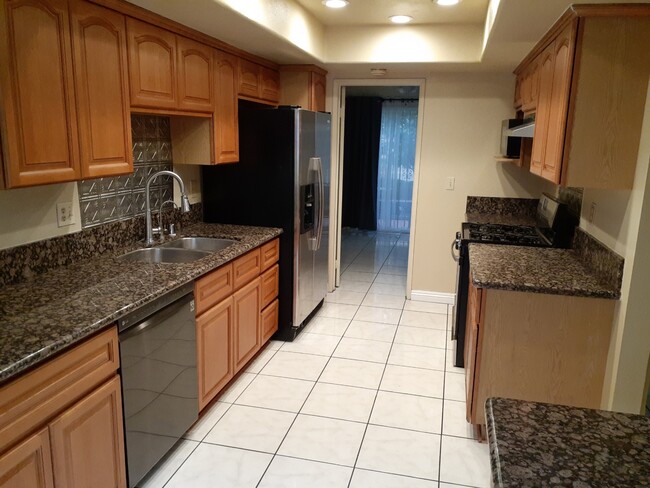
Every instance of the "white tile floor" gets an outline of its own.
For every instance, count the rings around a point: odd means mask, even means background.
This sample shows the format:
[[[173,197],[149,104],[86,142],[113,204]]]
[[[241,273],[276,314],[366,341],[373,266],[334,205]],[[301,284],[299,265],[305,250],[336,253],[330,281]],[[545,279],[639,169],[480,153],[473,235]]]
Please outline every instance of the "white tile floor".
[[[447,305],[403,300],[408,248],[407,235],[357,232],[344,235],[342,286],[327,297],[323,308],[293,343],[271,342],[140,486],[144,487],[295,488],[433,488],[490,487],[490,469],[487,445],[472,441],[465,414],[463,370],[452,367],[447,338],[450,321]]]

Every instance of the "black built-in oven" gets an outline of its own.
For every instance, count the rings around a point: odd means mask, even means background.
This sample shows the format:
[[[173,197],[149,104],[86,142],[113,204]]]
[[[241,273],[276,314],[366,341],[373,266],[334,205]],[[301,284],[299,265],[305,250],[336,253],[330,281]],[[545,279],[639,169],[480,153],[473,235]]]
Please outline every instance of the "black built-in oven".
[[[468,292],[469,288],[470,274],[469,252],[468,247],[470,243],[484,243],[523,246],[550,247],[568,248],[571,244],[575,227],[578,222],[578,218],[570,213],[565,205],[545,194],[540,199],[537,210],[536,221],[538,225],[532,226],[510,225],[499,223],[474,223],[466,222],[461,225],[461,231],[456,233],[455,239],[452,243],[452,256],[458,264],[456,286],[456,303],[452,326],[452,338],[454,342],[454,354],[453,359],[455,367],[464,367],[464,351]]]

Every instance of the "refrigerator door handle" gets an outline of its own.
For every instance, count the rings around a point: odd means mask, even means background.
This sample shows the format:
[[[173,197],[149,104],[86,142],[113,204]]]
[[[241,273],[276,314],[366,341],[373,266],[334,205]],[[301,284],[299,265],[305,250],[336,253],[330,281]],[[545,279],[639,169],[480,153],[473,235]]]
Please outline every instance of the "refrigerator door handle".
[[[318,196],[315,200],[318,207],[315,212],[318,219],[314,226],[314,237],[309,238],[308,242],[309,244],[309,249],[316,252],[321,246],[324,216],[324,183],[322,165],[322,161],[320,157],[310,157],[309,169],[317,174]]]

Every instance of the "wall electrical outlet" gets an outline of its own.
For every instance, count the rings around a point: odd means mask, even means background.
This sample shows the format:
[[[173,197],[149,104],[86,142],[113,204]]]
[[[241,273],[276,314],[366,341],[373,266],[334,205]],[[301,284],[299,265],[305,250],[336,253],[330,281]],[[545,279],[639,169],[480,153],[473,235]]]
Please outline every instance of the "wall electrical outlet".
[[[57,203],[56,207],[57,209],[57,219],[58,227],[62,227],[72,225],[74,224],[73,206],[72,202],[63,202],[61,203]]]
[[[455,177],[447,177],[446,179],[445,188],[447,190],[451,190],[452,192],[455,188]]]
[[[592,202],[590,206],[588,217],[588,221],[591,222],[593,222],[596,209],[596,202]]]

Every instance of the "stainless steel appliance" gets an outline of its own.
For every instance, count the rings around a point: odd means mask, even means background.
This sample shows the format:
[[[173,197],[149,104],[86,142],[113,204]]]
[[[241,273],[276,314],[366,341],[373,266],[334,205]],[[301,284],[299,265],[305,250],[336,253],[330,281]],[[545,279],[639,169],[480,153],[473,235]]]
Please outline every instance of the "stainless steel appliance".
[[[252,102],[239,101],[239,124],[240,158],[237,164],[202,167],[202,199],[205,222],[281,227],[280,250],[279,328],[276,338],[291,341],[321,305],[327,292],[328,263],[331,115],[326,113],[309,111],[294,107],[269,108]]]
[[[138,309],[118,321],[127,464],[129,487],[134,487],[181,437],[198,418],[198,385],[196,363],[196,340],[193,283],[189,283]]]
[[[462,223],[460,232],[457,232],[452,245],[452,257],[458,262],[455,314],[452,327],[452,338],[454,342],[454,354],[453,359],[455,367],[464,367],[464,352],[465,334],[469,285],[469,267],[468,244],[473,243],[484,243],[522,246],[555,247],[566,248],[570,247],[574,231],[578,221],[577,216],[571,215],[567,206],[547,194],[543,194],[538,203],[536,215],[536,225],[532,226],[510,225],[499,223]]]

